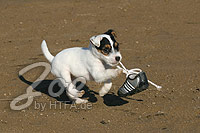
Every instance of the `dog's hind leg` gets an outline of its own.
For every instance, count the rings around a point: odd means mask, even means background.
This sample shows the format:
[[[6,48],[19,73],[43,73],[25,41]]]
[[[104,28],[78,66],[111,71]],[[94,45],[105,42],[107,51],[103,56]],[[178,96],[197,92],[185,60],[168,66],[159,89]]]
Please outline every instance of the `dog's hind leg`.
[[[106,83],[105,81],[103,87],[100,89],[99,94],[101,96],[103,96],[108,93],[112,86],[112,83],[110,78],[108,81],[107,79]]]
[[[86,103],[89,101],[87,100],[79,98],[80,96],[81,98],[84,93],[83,89],[82,91],[77,90],[75,86],[72,82],[70,72],[66,71],[61,73],[62,79],[61,81],[64,86],[65,88],[66,86],[66,92],[69,98],[73,101],[78,104],[82,103]]]

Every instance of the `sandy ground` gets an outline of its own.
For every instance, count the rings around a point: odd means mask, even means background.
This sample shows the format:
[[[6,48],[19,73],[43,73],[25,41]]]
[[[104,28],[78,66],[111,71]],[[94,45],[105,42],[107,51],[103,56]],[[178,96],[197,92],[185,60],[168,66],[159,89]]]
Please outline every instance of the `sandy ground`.
[[[1,79],[0,94],[0,132],[108,132],[200,132],[200,73],[199,69],[200,65],[200,0],[183,0],[179,1],[167,0],[145,0],[141,1],[133,0],[116,1],[96,0],[67,0],[39,0],[0,0],[0,71]],[[26,93],[26,90],[30,83],[36,80],[44,70],[43,66],[32,70],[23,75],[23,79],[18,77],[18,72],[28,65],[33,63],[47,61],[42,54],[40,47],[41,41],[45,39],[50,50],[54,55],[63,49],[77,46],[88,47],[90,37],[104,32],[110,28],[115,29],[118,35],[117,39],[120,43],[120,47],[123,58],[122,62],[130,69],[136,67],[143,69],[151,80],[164,87],[159,91],[152,86],[147,90],[129,97],[131,99],[120,98],[116,96],[117,89],[123,84],[126,75],[121,75],[117,78],[113,80],[113,86],[110,92],[106,97],[102,98],[96,93],[100,85],[93,82],[88,83],[89,90],[90,104],[81,106],[74,106],[60,102],[67,99],[65,95],[55,98],[48,95],[47,90],[48,86],[55,77],[51,74],[38,86],[36,91],[42,92],[42,96],[36,97],[30,107],[20,111],[15,111],[10,109],[10,101],[18,96]],[[41,105],[46,105],[43,111]]]

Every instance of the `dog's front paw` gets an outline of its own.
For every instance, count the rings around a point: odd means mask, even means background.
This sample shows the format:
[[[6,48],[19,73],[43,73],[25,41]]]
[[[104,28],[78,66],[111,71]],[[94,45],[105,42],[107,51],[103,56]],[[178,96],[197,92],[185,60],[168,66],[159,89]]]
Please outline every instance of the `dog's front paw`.
[[[82,97],[85,93],[85,92],[86,91],[82,90],[78,92],[78,97]]]
[[[123,71],[123,69],[118,69],[117,71],[119,76]]]
[[[114,77],[116,77],[122,73],[124,71],[121,69],[117,69],[119,68],[115,69],[115,73]]]

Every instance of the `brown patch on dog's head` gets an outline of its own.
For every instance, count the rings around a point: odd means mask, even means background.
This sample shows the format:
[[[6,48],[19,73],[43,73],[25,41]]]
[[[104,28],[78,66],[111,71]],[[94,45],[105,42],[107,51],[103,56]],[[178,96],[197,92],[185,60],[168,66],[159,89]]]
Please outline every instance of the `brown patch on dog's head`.
[[[110,44],[105,44],[105,46],[103,47],[110,49],[112,48]]]

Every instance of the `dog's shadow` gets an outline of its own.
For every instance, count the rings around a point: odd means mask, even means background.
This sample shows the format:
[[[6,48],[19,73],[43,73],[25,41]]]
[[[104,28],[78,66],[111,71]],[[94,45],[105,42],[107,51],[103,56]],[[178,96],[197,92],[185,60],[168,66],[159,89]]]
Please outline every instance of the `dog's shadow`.
[[[39,81],[34,83],[25,79],[23,76],[19,76],[19,79],[25,83],[32,86],[36,86],[37,87],[33,87],[35,91],[37,91],[47,95],[50,97],[51,97],[57,100],[58,101],[68,104],[72,104],[72,103],[66,94],[66,90],[60,92],[63,92],[58,96],[52,95],[50,91],[49,93],[49,89],[48,89],[50,85],[53,81],[54,80],[45,80]],[[88,101],[93,103],[97,101],[97,98],[96,98],[94,93],[96,92],[89,90],[89,88],[85,85],[84,84],[83,90],[85,90],[85,95],[84,93],[83,98],[88,98]],[[52,90],[54,93],[54,94],[60,91],[61,89],[61,88],[58,84],[60,83],[56,83],[53,87]],[[38,84],[37,86],[35,85]]]
[[[33,82],[26,80],[21,74],[19,77],[20,80],[29,85],[34,86],[36,85],[34,84],[39,84],[35,87],[33,87],[35,91],[37,91],[47,95],[52,98],[56,99],[56,100],[66,104],[72,104],[72,103],[66,94],[66,91],[64,91],[58,96],[53,96],[49,93],[49,89],[48,89],[50,85],[53,81],[54,80],[44,80],[36,82],[33,83]],[[113,93],[112,94],[108,94],[103,97],[104,103],[105,105],[110,106],[119,106],[128,103],[128,101],[124,100],[118,96]],[[87,98],[89,102],[93,103],[97,102],[97,98],[94,96],[99,94],[98,93],[89,89],[88,86],[84,85],[84,87],[82,88],[85,92],[85,95],[84,93],[83,98]],[[60,91],[61,87],[57,83],[53,86],[52,91],[55,93]],[[80,84],[79,82],[77,85]]]

